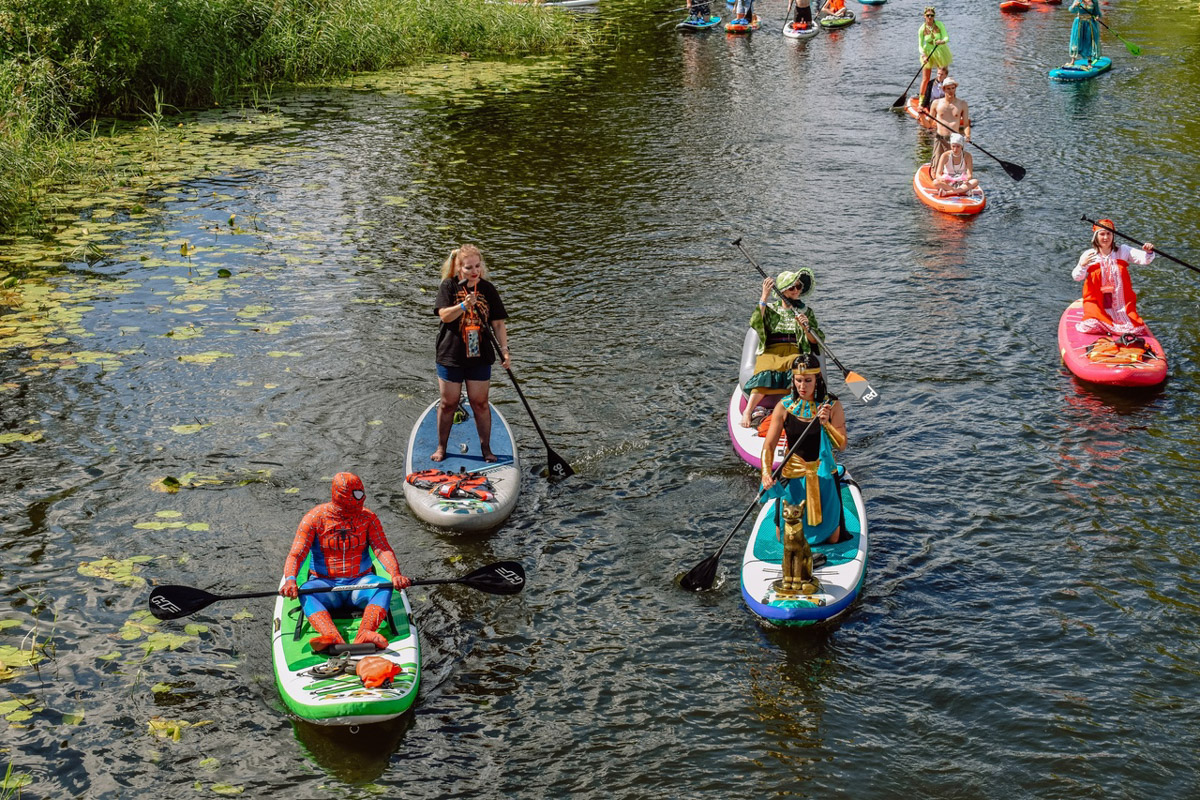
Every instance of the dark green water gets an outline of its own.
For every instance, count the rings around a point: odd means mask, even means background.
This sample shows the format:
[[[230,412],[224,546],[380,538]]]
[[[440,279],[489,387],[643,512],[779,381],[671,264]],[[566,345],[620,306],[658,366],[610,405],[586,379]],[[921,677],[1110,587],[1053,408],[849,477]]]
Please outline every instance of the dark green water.
[[[682,37],[632,1],[601,8],[620,33],[597,57],[444,94],[331,90],[274,97],[274,123],[216,131],[203,145],[208,168],[132,200],[101,200],[62,236],[76,257],[31,268],[30,242],[7,244],[0,267],[25,277],[1,311],[0,432],[34,440],[0,443],[1,614],[0,738],[30,797],[246,796],[367,797],[1047,797],[1194,796],[1200,783],[1200,562],[1196,505],[1200,277],[1163,259],[1133,271],[1142,310],[1171,357],[1171,378],[1160,390],[1133,396],[1086,389],[1061,370],[1054,331],[1061,311],[1079,292],[1069,273],[1090,235],[1079,215],[1098,215],[1192,263],[1200,263],[1196,130],[1200,24],[1194,5],[1110,4],[1109,24],[1146,50],[1137,60],[1106,33],[1114,71],[1084,86],[1050,85],[1044,72],[1064,60],[1070,17],[1060,8],[1009,19],[983,1],[944,9],[961,90],[977,117],[976,142],[1029,170],[1020,184],[975,150],[990,208],[973,221],[938,216],[915,200],[910,177],[929,145],[911,120],[886,111],[913,73],[920,6],[891,1],[840,33],[797,45],[779,35],[785,3],[767,0],[754,38]],[[755,475],[731,451],[723,417],[759,279],[728,242],[739,235],[771,272],[807,263],[818,275],[813,302],[836,353],[883,395],[871,408],[848,402],[849,464],[865,490],[874,540],[864,600],[836,629],[786,632],[762,629],[744,608],[737,587],[738,536],[723,557],[724,584],[702,597],[677,590],[672,580],[712,552],[756,493]],[[424,685],[414,713],[391,727],[337,735],[288,720],[271,680],[267,602],[216,605],[183,624],[138,629],[147,588],[79,572],[80,564],[147,555],[133,578],[243,592],[274,586],[297,522],[343,468],[360,473],[408,575],[436,578],[504,557],[523,561],[531,582],[523,595],[503,600],[454,586],[412,593],[423,642]],[[402,459],[410,426],[434,395],[432,302],[440,259],[464,239],[481,244],[510,310],[514,369],[553,445],[579,473],[556,487],[532,478],[510,522],[489,536],[450,535],[419,524],[404,508]],[[525,460],[539,464],[543,451],[506,379],[492,395],[520,432]],[[175,495],[150,489],[167,475],[190,484]]]

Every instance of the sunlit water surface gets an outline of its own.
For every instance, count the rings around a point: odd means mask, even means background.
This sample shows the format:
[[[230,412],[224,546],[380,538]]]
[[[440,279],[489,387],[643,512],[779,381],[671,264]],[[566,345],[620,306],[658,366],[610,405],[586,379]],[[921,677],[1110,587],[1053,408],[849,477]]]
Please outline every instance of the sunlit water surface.
[[[915,200],[910,177],[930,145],[911,120],[887,111],[914,72],[919,6],[896,2],[860,12],[854,27],[801,44],[782,38],[783,0],[762,0],[763,29],[749,39],[678,35],[648,3],[605,0],[596,23],[616,22],[611,42],[593,57],[480,68],[479,80],[373,79],[356,87],[275,95],[266,106],[164,130],[163,180],[151,189],[64,214],[58,240],[10,243],[0,267],[24,278],[4,299],[0,405],[0,511],[5,559],[0,736],[28,797],[366,796],[445,797],[1089,797],[1194,796],[1200,781],[1200,562],[1196,502],[1200,277],[1164,259],[1134,271],[1142,310],[1169,352],[1172,376],[1162,389],[1136,396],[1089,390],[1062,371],[1054,331],[1061,311],[1079,292],[1068,274],[1090,234],[1080,215],[1097,215],[1200,264],[1196,8],[1130,1],[1108,6],[1110,25],[1146,50],[1136,59],[1106,33],[1114,71],[1083,86],[1051,85],[1045,71],[1064,60],[1070,19],[1061,7],[1009,18],[977,0],[942,10],[979,145],[1029,170],[1020,184],[975,149],[990,208],[975,220],[939,216]],[[850,465],[865,490],[874,542],[863,601],[833,630],[778,631],[762,628],[741,604],[736,572],[744,531],[724,554],[720,587],[700,596],[680,591],[673,580],[712,552],[756,494],[756,476],[730,449],[723,414],[760,279],[729,242],[737,236],[771,272],[810,264],[818,273],[813,303],[836,354],[882,394],[875,406],[847,402]],[[361,474],[408,575],[441,578],[502,557],[522,560],[531,583],[507,600],[452,586],[412,591],[423,647],[423,688],[414,712],[393,725],[336,735],[287,718],[272,682],[266,601],[217,604],[188,620],[155,627],[142,617],[148,581],[248,592],[274,586],[297,522],[343,468]],[[515,372],[553,446],[579,473],[558,486],[532,475],[511,521],[490,536],[451,535],[420,524],[404,508],[402,458],[411,424],[434,395],[432,303],[440,260],[460,240],[481,243],[509,309]],[[518,429],[525,459],[536,468],[545,453],[506,378],[498,375],[492,397]],[[176,494],[151,488],[169,475],[185,484]]]

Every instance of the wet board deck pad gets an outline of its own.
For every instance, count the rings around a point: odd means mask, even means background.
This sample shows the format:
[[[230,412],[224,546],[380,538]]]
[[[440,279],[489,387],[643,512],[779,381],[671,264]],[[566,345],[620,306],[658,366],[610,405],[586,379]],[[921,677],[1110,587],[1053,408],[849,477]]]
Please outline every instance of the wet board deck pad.
[[[1076,60],[1072,68],[1058,67],[1050,70],[1048,74],[1051,79],[1062,82],[1077,82],[1092,79],[1112,68],[1112,60],[1106,56],[1102,56],[1089,67],[1086,61],[1082,59]]]
[[[685,31],[690,30],[704,30],[713,28],[721,22],[721,16],[717,15],[712,15],[706,19],[694,18],[688,18],[676,25],[676,29]]]
[[[440,527],[463,532],[490,530],[500,525],[511,513],[516,504],[521,486],[520,462],[512,430],[503,415],[492,405],[491,449],[499,461],[487,464],[483,459],[473,413],[469,418],[452,426],[445,461],[433,462],[430,457],[437,447],[437,411],[440,401],[434,401],[414,424],[410,437],[405,462],[405,475],[428,469],[441,469],[457,473],[462,471],[483,473],[491,481],[495,497],[492,502],[471,498],[443,498],[426,489],[404,483],[404,494],[409,507],[418,518]]]
[[[272,660],[277,688],[288,710],[296,716],[318,725],[333,726],[363,725],[395,719],[409,709],[416,700],[420,679],[420,651],[417,630],[412,620],[410,607],[405,593],[392,591],[390,607],[392,623],[386,620],[380,625],[379,632],[389,639],[388,648],[374,653],[400,666],[402,670],[389,684],[373,689],[366,689],[352,667],[363,656],[351,656],[351,669],[337,676],[323,677],[311,674],[312,668],[326,663],[329,657],[312,651],[309,641],[318,634],[302,615],[300,599],[277,597],[272,622]],[[345,641],[352,642],[362,617],[334,619]],[[308,576],[311,556],[303,563],[299,575]],[[376,574],[387,576],[386,569],[375,559]]]
[[[1078,378],[1096,384],[1117,387],[1146,387],[1158,385],[1167,378],[1168,362],[1160,342],[1149,332],[1141,335],[1155,357],[1132,364],[1110,364],[1091,361],[1088,357],[1088,347],[1106,336],[1082,333],[1076,329],[1076,324],[1083,319],[1082,299],[1073,302],[1061,316],[1058,331],[1058,340],[1061,357],[1068,370]]]
[[[794,39],[807,39],[818,34],[821,28],[815,23],[806,28],[795,28],[794,19],[785,23],[783,27],[783,36]]]
[[[977,189],[964,196],[951,196],[939,197],[930,176],[930,164],[924,164],[915,173],[913,181],[914,190],[921,201],[928,206],[944,213],[955,215],[973,215],[982,212],[986,206],[986,198],[981,188]]]
[[[820,592],[810,596],[780,595],[772,585],[782,577],[783,543],[777,535],[775,514],[776,500],[767,501],[758,515],[744,552],[741,573],[742,598],[753,613],[769,623],[782,626],[806,626],[833,619],[847,611],[861,593],[865,578],[869,547],[869,535],[865,508],[860,489],[847,472],[843,472],[841,492],[846,530],[853,535],[850,539],[834,544],[812,545],[813,556],[825,555],[825,562],[813,570],[820,584]]]
[[[820,21],[820,25],[827,29],[836,29],[846,27],[854,23],[856,18],[853,12],[847,12],[845,16],[829,16],[823,17]]]

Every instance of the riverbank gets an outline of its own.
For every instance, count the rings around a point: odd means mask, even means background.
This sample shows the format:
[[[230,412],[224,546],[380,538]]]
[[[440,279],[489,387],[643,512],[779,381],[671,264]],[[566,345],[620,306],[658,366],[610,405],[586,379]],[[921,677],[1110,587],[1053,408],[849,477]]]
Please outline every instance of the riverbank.
[[[51,187],[65,180],[79,180],[96,162],[85,157],[96,126],[88,122],[104,116],[144,116],[158,119],[179,109],[226,105],[250,92],[280,84],[338,79],[355,72],[395,68],[440,55],[524,55],[557,52],[588,45],[593,35],[577,17],[556,10],[478,0],[387,0],[331,0],[321,3],[256,0],[182,0],[166,5],[147,0],[109,1],[66,7],[43,0],[0,0],[0,233],[37,227],[53,203]]]

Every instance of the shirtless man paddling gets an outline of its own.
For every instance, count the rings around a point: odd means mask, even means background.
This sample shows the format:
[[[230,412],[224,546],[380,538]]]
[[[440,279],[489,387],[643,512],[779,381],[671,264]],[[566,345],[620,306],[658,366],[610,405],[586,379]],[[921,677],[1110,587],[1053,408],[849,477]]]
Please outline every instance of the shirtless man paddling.
[[[953,133],[961,133],[969,143],[971,134],[971,126],[967,102],[956,97],[958,80],[948,76],[941,85],[945,96],[932,102],[929,112],[922,114],[921,123],[934,131],[935,141],[930,164],[936,166],[942,154],[949,149],[949,136]]]

